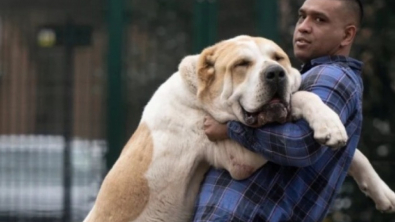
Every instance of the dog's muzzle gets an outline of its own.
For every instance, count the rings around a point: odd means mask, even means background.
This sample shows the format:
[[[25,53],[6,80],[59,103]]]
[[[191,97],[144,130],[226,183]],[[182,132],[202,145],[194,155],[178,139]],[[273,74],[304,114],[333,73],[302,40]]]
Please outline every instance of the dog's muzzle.
[[[258,111],[254,113],[250,113],[244,110],[244,119],[246,124],[253,127],[258,127],[263,125],[267,123],[274,122],[283,123],[289,120],[290,113],[290,109],[289,104],[286,98],[289,97],[287,94],[288,93],[286,89],[288,84],[285,70],[281,66],[277,65],[271,65],[265,68],[261,74],[261,78],[264,83],[265,81],[265,87],[267,91],[271,98],[269,102],[263,105]]]
[[[276,122],[280,123],[284,123],[288,121],[290,117],[290,108],[289,104],[281,101],[280,99],[274,98],[268,103],[263,106],[258,112],[252,113],[243,110],[244,118],[245,123],[249,126],[252,127],[259,127],[268,123]]]

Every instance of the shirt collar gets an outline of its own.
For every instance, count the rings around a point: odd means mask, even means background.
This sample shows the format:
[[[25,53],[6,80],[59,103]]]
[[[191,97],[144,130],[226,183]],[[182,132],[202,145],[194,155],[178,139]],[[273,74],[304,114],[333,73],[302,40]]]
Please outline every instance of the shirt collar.
[[[356,71],[361,72],[363,64],[362,62],[353,58],[344,56],[336,55],[332,56],[327,56],[319,57],[308,62],[302,65],[301,69],[301,73],[305,73],[306,72],[312,68],[318,65],[325,64],[337,63],[340,62],[345,63],[351,68]]]

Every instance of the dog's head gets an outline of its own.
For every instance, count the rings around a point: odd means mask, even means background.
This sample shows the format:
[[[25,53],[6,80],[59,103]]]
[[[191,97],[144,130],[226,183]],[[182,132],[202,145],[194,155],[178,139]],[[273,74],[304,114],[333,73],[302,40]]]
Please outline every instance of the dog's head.
[[[250,126],[259,126],[269,122],[284,122],[289,112],[291,94],[299,88],[301,79],[300,74],[297,70],[292,67],[289,59],[285,52],[276,44],[268,39],[246,36],[240,36],[220,42],[213,46],[204,49],[200,55],[183,59],[195,65],[184,66],[184,68],[189,67],[197,73],[195,89],[198,97],[204,109],[218,121],[225,122],[231,120],[236,120]],[[179,69],[182,73],[182,62]]]

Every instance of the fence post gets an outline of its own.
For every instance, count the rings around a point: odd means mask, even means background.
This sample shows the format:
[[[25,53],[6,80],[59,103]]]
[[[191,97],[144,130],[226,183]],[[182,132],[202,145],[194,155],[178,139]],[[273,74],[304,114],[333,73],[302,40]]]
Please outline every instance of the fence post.
[[[198,53],[204,48],[215,43],[217,40],[217,28],[218,0],[195,0],[194,10],[193,25],[194,25],[193,30],[194,30],[193,35],[193,53]]]
[[[122,66],[124,31],[125,20],[124,11],[124,0],[107,0],[109,9],[108,12],[108,40],[107,77],[108,84],[107,88],[108,92],[107,103],[107,142],[108,150],[106,158],[107,169],[110,169],[113,165],[118,157],[124,144],[125,125],[124,104],[124,88],[122,80]]]
[[[65,146],[63,152],[64,156],[63,161],[63,196],[64,194],[63,203],[63,222],[70,222],[72,218],[72,180],[73,176],[72,163],[72,151],[73,129],[73,124],[74,110],[73,105],[74,89],[74,50],[76,38],[74,31],[75,27],[73,20],[69,19],[64,27],[64,36],[65,42],[64,46],[65,52],[65,75],[64,84],[65,82],[64,91],[64,106],[67,111],[65,113],[63,119],[63,123],[64,131],[63,133]]]
[[[278,1],[276,0],[256,0],[256,9],[258,34],[263,37],[270,39],[276,42],[280,41],[279,40],[278,23],[277,17],[278,19]]]

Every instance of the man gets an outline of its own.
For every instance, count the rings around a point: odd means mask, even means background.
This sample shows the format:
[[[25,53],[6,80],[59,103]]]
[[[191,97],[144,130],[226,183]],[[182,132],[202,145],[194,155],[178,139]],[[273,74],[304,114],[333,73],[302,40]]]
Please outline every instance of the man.
[[[270,161],[249,178],[242,181],[234,181],[226,171],[211,169],[207,175],[202,187],[197,203],[194,221],[203,221],[246,222],[250,221],[291,222],[316,222],[324,219],[336,194],[343,183],[360,137],[362,121],[362,97],[363,85],[361,77],[362,63],[348,56],[363,14],[362,6],[358,0],[306,0],[300,9],[293,39],[294,51],[295,56],[304,63],[301,72],[303,77],[301,89],[315,93],[330,107],[338,113],[347,130],[349,141],[345,147],[335,150],[320,145],[314,140],[312,131],[305,120],[299,120],[292,123],[267,125],[256,129],[247,127],[237,122],[230,122],[226,125],[222,125],[209,118],[205,122],[206,127],[205,131],[211,140],[223,139],[229,137],[237,141],[247,148],[261,154]]]

